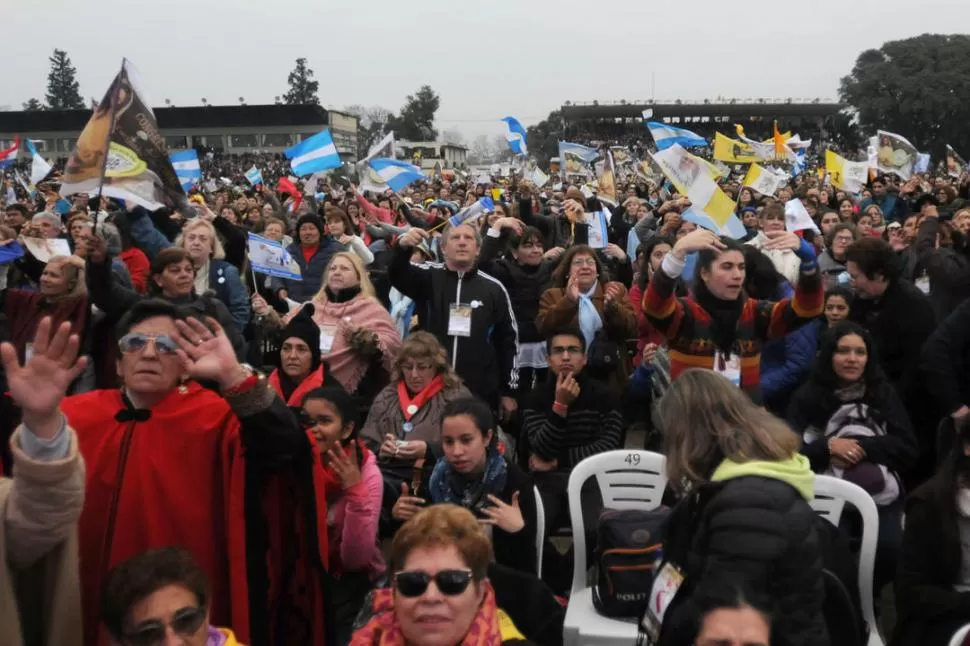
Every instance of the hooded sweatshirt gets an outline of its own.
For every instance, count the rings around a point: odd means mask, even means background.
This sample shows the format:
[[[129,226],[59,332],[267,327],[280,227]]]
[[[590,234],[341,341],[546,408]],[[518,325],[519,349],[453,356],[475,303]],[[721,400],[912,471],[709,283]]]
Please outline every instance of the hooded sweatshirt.
[[[814,488],[815,474],[811,471],[809,459],[799,453],[788,459],[780,461],[749,461],[741,463],[726,459],[716,468],[711,478],[715,483],[748,476],[758,476],[782,481],[792,486],[805,500],[811,502],[814,498]]]

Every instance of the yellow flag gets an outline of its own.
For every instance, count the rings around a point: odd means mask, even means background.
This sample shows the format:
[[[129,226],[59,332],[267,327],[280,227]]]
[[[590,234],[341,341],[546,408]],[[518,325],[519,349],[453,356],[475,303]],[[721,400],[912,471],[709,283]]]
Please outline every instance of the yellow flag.
[[[868,162],[852,162],[843,158],[831,150],[827,150],[825,158],[825,169],[829,174],[833,186],[841,190],[857,193],[861,191],[867,180],[870,168]]]
[[[746,143],[728,137],[720,133],[715,133],[714,150],[714,159],[730,163],[756,163],[762,160],[756,152],[752,146]]]

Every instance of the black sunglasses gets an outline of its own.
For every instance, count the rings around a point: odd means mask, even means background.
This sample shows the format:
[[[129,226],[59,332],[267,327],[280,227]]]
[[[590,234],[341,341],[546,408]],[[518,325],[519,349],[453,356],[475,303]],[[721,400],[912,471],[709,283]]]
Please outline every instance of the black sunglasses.
[[[460,570],[441,570],[433,576],[421,570],[407,571],[402,571],[395,574],[394,579],[396,589],[402,596],[412,598],[422,596],[427,590],[432,579],[439,591],[446,596],[456,596],[462,594],[467,588],[473,577],[472,571]]]
[[[165,642],[168,625],[179,637],[189,637],[198,632],[205,620],[207,610],[203,607],[189,607],[178,610],[175,614],[170,624],[166,624],[160,620],[155,619],[142,622],[131,631],[123,635],[128,646],[156,646]]]

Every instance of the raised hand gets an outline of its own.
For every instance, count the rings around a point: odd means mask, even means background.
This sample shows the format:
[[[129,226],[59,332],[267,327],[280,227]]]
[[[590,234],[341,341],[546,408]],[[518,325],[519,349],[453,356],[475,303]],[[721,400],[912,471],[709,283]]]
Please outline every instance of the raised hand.
[[[509,533],[517,533],[525,527],[525,522],[519,504],[519,492],[517,491],[513,493],[511,504],[507,504],[494,495],[489,494],[488,499],[491,505],[481,509],[487,518],[479,521],[483,524],[496,526]]]
[[[573,302],[578,303],[580,295],[579,290],[578,283],[575,277],[571,276],[567,282],[566,293],[567,298]]]
[[[339,479],[344,490],[349,489],[361,481],[361,473],[356,461],[353,457],[346,454],[342,448],[338,447],[329,449],[326,454],[328,458],[328,465]]]
[[[428,239],[429,235],[425,230],[416,227],[408,230],[404,235],[399,238],[398,243],[402,248],[412,248],[418,245],[422,241]]]
[[[717,235],[705,229],[699,228],[694,231],[686,235],[676,242],[673,252],[678,258],[683,258],[689,253],[706,249],[719,252],[725,248],[724,244]]]
[[[46,316],[38,324],[32,347],[32,357],[21,367],[14,345],[5,342],[0,347],[0,356],[7,378],[10,395],[22,410],[23,424],[41,439],[53,438],[61,427],[61,418],[58,408],[69,386],[86,368],[88,361],[87,357],[78,357],[80,343],[78,335],[71,333],[71,323],[63,322],[51,337],[52,321]]]
[[[580,388],[577,382],[571,373],[565,373],[557,376],[557,381],[555,393],[555,402],[568,407],[578,396],[580,392]]]
[[[194,379],[216,381],[223,391],[229,390],[249,377],[250,373],[243,368],[236,358],[232,345],[220,324],[211,317],[206,317],[205,323],[193,318],[176,322],[177,333],[173,334],[173,338],[179,346],[178,354],[188,375]]]
[[[765,249],[774,250],[790,250],[794,251],[799,249],[801,245],[801,239],[796,233],[785,231],[773,231],[764,233],[768,239],[764,246]]]

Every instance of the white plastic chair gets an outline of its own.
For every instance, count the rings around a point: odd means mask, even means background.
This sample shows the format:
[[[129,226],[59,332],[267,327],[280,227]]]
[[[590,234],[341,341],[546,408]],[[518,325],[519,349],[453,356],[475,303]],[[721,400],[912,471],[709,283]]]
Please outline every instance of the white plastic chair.
[[[877,508],[871,496],[862,488],[850,482],[830,476],[817,475],[815,481],[815,498],[809,504],[820,516],[838,527],[846,503],[851,504],[859,513],[863,522],[861,547],[859,558],[858,584],[863,616],[869,628],[868,646],[884,646],[874,615],[873,588],[873,581],[879,524],[879,518]]]
[[[631,646],[637,642],[639,631],[639,619],[623,620],[604,617],[597,612],[592,602],[592,589],[586,586],[588,565],[586,559],[586,538],[581,501],[581,490],[588,477],[595,477],[599,486],[605,508],[653,510],[660,506],[667,481],[665,470],[665,457],[657,453],[640,450],[617,450],[603,453],[587,458],[574,467],[568,480],[568,497],[575,557],[573,582],[564,625],[564,646]]]
[[[543,504],[538,487],[534,486],[534,492],[536,508],[536,539],[537,561],[537,577],[541,579],[542,575],[542,567],[545,532],[545,513]]]
[[[958,630],[951,639],[948,646],[962,646],[965,639],[970,631],[970,624],[968,624]]]

